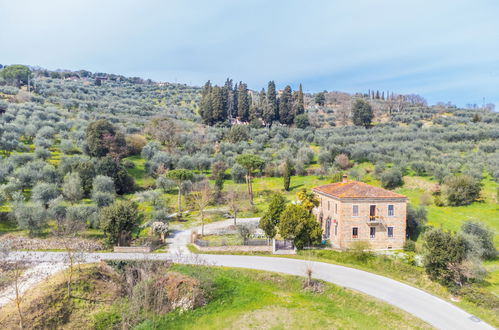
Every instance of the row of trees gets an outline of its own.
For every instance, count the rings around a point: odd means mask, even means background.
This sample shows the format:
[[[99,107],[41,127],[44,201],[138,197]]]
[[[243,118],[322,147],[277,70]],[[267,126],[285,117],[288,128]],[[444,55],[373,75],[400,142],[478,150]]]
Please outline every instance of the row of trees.
[[[240,82],[233,85],[232,79],[228,79],[223,86],[212,85],[210,81],[205,84],[201,93],[201,99],[199,107],[199,112],[204,123],[211,125],[222,123],[235,119],[241,122],[260,121],[269,127],[274,122],[278,122],[282,124],[291,125],[294,123],[296,118],[305,113],[304,96],[301,83],[298,90],[293,92],[288,84],[281,93],[277,93],[274,81],[269,81],[267,91],[263,88],[259,93],[250,91],[245,83]]]

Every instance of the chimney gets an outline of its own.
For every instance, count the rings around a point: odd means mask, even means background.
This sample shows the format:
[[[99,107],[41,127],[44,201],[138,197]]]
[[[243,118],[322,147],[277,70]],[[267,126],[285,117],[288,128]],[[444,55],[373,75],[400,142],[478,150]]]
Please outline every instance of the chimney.
[[[346,183],[347,182],[347,178],[348,178],[347,174],[343,174],[342,179],[342,183]]]

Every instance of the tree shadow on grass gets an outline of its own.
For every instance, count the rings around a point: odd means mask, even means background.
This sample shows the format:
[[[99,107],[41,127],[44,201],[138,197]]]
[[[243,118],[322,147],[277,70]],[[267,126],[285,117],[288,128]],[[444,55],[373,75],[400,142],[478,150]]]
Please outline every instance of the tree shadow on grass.
[[[303,186],[304,186],[303,182],[302,184],[298,184],[296,185],[290,186],[290,191],[294,190]]]

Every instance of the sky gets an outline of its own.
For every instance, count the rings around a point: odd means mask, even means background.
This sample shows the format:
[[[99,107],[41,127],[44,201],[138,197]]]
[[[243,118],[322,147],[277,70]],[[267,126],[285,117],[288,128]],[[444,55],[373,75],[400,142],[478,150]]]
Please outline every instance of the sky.
[[[404,94],[414,93],[424,96],[431,104],[441,101],[460,105],[494,103],[499,110],[499,0],[316,0],[228,1],[80,0],[0,0],[0,63],[36,65],[52,70],[63,69],[113,73],[165,81],[201,85],[208,80],[221,85],[227,77],[246,82],[251,89],[259,90],[273,79],[280,89],[289,84],[295,89],[301,82],[306,92],[333,90],[353,93],[376,89]]]

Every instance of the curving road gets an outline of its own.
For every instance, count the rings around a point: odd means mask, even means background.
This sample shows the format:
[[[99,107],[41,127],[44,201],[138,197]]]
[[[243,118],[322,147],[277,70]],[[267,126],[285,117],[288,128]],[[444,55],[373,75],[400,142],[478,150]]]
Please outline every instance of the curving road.
[[[185,246],[189,241],[191,230],[177,231],[171,241],[170,253],[160,254],[118,253],[88,253],[80,254],[80,260],[86,262],[93,262],[103,260],[132,259],[169,260],[179,263],[213,265],[254,269],[304,276],[307,267],[311,267],[313,272],[312,277],[367,294],[384,301],[413,315],[440,329],[495,329],[486,323],[446,301],[416,288],[388,278],[360,270],[326,263],[286,258],[229,255],[197,255],[189,253]],[[64,252],[12,252],[8,258],[13,259],[22,259],[40,262],[60,262],[66,257]],[[221,223],[206,226],[205,231],[224,225]],[[227,224],[232,222],[226,220]]]

